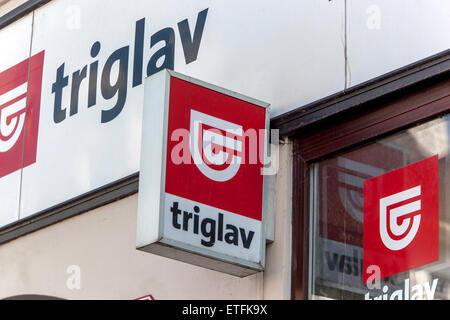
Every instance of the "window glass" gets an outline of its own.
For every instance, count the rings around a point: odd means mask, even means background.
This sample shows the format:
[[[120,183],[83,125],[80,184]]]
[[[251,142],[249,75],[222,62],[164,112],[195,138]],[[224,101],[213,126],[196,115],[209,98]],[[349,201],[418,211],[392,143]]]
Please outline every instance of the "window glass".
[[[311,165],[310,211],[311,216],[310,267],[310,297],[317,299],[450,299],[450,258],[449,254],[450,234],[450,202],[448,198],[450,163],[449,150],[450,116],[444,116],[393,135],[323,160]],[[436,187],[432,188],[436,194],[436,222],[429,221],[428,201],[423,198],[429,194],[430,187],[419,189],[419,195],[411,196],[409,201],[401,198],[405,193],[399,193],[398,203],[386,207],[387,216],[384,220],[381,202],[377,203],[377,209],[369,213],[378,215],[379,222],[375,223],[365,216],[364,200],[372,197],[381,190],[371,190],[364,196],[364,184],[368,179],[385,175],[393,180],[379,188],[389,187],[403,181],[403,175],[398,178],[391,174],[394,170],[408,166],[408,171],[417,163],[434,156],[436,161]],[[383,227],[380,223],[387,219],[384,226],[393,239],[404,239],[410,232],[412,237],[408,245],[401,249],[384,248],[387,253],[379,257],[380,264],[388,267],[380,270],[370,269],[364,266],[364,229],[366,233],[366,241],[375,233],[380,241]],[[388,269],[414,264],[415,258],[405,249],[418,248],[417,242],[422,241],[426,230],[431,240],[427,244],[429,249],[421,249],[420,255],[430,256],[435,249],[437,258],[431,262],[385,276],[382,274]],[[418,169],[427,176],[424,183],[428,185],[432,182],[433,174],[431,169]],[[371,279],[367,283],[363,283],[363,272]],[[365,229],[364,224],[365,217],[368,222]],[[413,189],[405,185],[405,190]],[[415,224],[419,228],[414,232]],[[393,210],[399,207],[403,209]]]

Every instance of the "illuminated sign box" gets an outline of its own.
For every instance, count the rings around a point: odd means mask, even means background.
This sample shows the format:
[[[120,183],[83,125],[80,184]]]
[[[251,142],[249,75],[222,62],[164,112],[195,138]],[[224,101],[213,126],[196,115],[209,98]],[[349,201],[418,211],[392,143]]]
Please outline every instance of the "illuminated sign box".
[[[268,142],[267,137],[269,119],[268,104],[168,70],[164,70],[146,79],[145,86],[137,231],[137,249],[238,276],[245,276],[263,270],[265,261],[264,191],[264,179],[263,170]]]

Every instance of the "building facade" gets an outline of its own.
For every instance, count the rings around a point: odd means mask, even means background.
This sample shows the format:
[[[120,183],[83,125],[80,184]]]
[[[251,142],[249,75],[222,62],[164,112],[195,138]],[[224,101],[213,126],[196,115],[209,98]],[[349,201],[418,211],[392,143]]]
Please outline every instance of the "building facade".
[[[113,1],[37,0],[21,1],[0,1],[0,202],[0,298],[37,295],[69,299],[133,299],[149,297],[159,299],[448,299],[446,196],[446,160],[448,149],[448,87],[450,38],[446,33],[450,5],[445,1],[415,1],[414,7],[406,1],[288,1],[278,4],[268,1],[218,3],[206,0],[193,3],[149,1]],[[243,278],[136,249],[140,177],[144,103],[146,80],[165,68],[270,103],[270,128],[279,130],[277,171],[264,177],[265,269]],[[386,217],[368,205],[371,198],[375,203],[420,185],[416,195],[385,206]],[[405,244],[402,248],[377,243],[385,227],[390,242]],[[382,189],[397,183],[398,189]],[[413,198],[416,207],[405,202]]]

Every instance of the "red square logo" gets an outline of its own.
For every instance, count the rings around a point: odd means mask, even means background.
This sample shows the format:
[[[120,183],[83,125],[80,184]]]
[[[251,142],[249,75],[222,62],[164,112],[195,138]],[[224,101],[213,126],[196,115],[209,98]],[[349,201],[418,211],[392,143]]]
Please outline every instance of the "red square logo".
[[[364,234],[363,283],[367,283],[369,279],[376,280],[368,270],[379,270],[379,279],[436,261],[439,254],[439,240],[438,236],[439,228],[438,167],[438,155],[429,158],[373,178],[364,181]]]
[[[266,109],[262,107],[240,99],[173,77],[170,84],[170,94],[167,145],[166,176],[165,192],[176,196],[195,201],[249,218],[261,221],[263,188],[263,182],[261,154],[264,150],[264,132],[266,124]],[[183,150],[190,150],[189,154],[182,154]]]
[[[44,51],[39,53],[0,73],[0,178],[36,162],[40,104],[43,66],[44,58]]]

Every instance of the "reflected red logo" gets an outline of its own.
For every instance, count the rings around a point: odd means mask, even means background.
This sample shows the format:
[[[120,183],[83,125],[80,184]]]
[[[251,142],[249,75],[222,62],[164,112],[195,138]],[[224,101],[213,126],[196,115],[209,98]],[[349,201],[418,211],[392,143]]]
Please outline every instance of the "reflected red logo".
[[[373,178],[366,180],[364,184],[364,253],[363,264],[364,268],[363,283],[367,282],[369,278],[373,280],[408,270],[438,260],[439,203],[438,198],[438,155],[429,158]],[[379,270],[379,277],[373,274],[367,270]]]
[[[32,164],[36,162],[39,118],[44,56],[44,51],[35,55],[0,73],[0,178]]]

